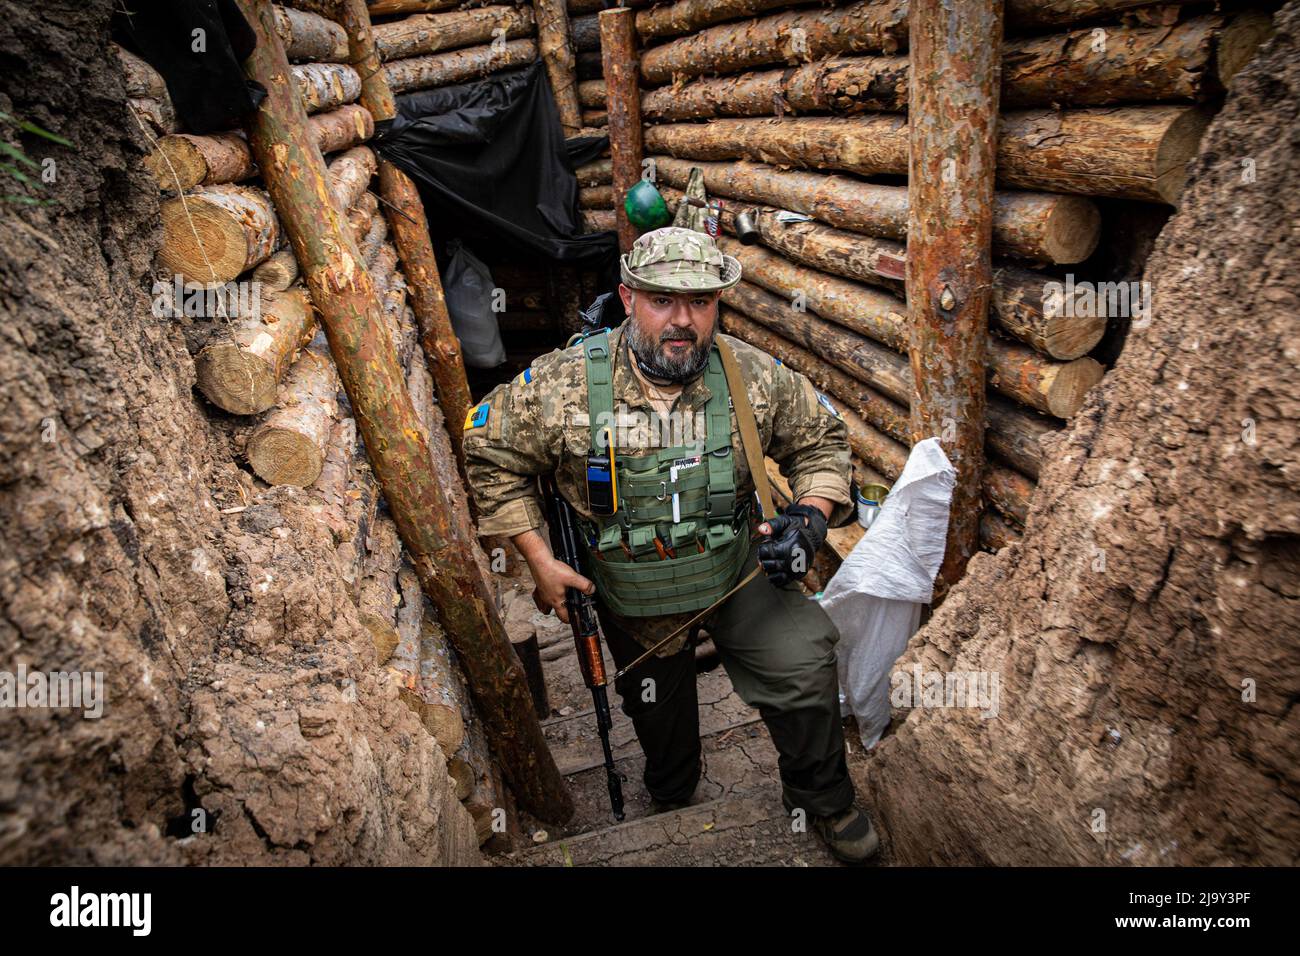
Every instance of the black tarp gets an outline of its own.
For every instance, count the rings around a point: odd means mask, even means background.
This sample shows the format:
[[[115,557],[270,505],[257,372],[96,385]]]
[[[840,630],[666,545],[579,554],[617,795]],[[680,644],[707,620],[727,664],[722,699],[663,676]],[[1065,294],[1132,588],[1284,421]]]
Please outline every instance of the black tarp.
[[[398,115],[390,124],[382,124],[373,144],[380,154],[408,173],[419,186],[433,231],[443,237],[457,236],[482,255],[544,260],[616,276],[617,238],[613,230],[582,235],[574,167],[595,157],[604,147],[604,137],[585,137],[566,142],[541,61],[520,69],[501,73],[474,82],[403,95],[397,98]]]

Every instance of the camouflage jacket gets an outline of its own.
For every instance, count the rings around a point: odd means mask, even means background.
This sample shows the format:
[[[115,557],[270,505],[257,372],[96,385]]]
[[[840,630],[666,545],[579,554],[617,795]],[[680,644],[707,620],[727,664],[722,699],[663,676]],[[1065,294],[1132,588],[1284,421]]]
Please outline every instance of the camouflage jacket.
[[[580,344],[539,357],[524,374],[495,389],[470,413],[463,436],[469,485],[479,510],[479,534],[513,536],[543,525],[543,510],[537,496],[536,476],[554,471],[558,490],[582,516],[591,517],[586,501],[585,460],[591,445],[584,354]],[[731,346],[744,378],[766,455],[776,462],[796,498],[814,494],[836,503],[831,524],[844,520],[853,508],[849,495],[850,457],[846,426],[829,401],[817,393],[806,377],[744,341],[719,333]],[[678,442],[674,439],[698,426],[700,435],[709,390],[700,377],[685,385],[675,400],[669,422],[657,416],[633,367],[620,328],[611,332],[617,454],[638,456]],[[751,497],[754,490],[733,409],[731,427],[738,492]],[[640,619],[634,633],[648,645],[654,633],[668,633],[670,619]],[[645,620],[663,624],[646,630]]]

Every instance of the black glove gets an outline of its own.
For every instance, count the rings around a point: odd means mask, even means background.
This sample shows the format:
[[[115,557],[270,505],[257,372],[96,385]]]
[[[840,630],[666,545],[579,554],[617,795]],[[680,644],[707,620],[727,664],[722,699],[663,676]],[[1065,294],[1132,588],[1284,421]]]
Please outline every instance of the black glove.
[[[784,513],[768,521],[772,533],[758,548],[759,561],[771,582],[778,587],[803,578],[811,566],[814,555],[826,540],[827,521],[820,509],[808,505],[795,504],[786,508]]]

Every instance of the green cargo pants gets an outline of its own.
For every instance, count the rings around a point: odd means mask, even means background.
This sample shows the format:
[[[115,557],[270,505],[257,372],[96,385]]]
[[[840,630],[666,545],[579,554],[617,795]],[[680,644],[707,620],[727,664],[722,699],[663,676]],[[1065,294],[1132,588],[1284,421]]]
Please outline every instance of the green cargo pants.
[[[850,806],[855,794],[847,772],[839,710],[835,647],[840,634],[823,610],[794,584],[778,589],[761,573],[723,605],[705,624],[738,696],[757,709],[768,728],[779,755],[778,765],[786,803],[814,815],[833,814]],[[652,797],[665,803],[689,800],[700,777],[700,745],[694,652],[690,646],[670,657],[652,657],[615,683],[626,715],[631,719],[646,757],[644,783]],[[645,648],[596,601],[608,645],[619,668],[640,656]],[[647,695],[645,680],[654,680],[653,695]],[[742,576],[755,565],[752,552]]]

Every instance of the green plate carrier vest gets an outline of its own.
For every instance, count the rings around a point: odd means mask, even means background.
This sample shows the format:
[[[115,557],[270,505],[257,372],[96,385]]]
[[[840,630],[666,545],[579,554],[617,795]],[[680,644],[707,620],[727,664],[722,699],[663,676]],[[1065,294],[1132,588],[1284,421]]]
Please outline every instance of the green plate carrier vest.
[[[597,594],[611,610],[626,617],[647,617],[702,610],[723,596],[737,580],[749,551],[749,502],[738,500],[731,439],[729,391],[717,347],[711,351],[703,379],[711,394],[705,408],[706,436],[702,447],[677,446],[634,457],[615,454],[617,512],[609,517],[596,516],[581,523],[587,563],[597,585]],[[613,366],[607,330],[583,339],[592,450],[602,449],[604,427],[614,429]],[[676,483],[671,480],[672,465],[697,458],[699,463],[679,469]],[[660,558],[655,537],[677,556]],[[679,495],[679,522],[673,523],[672,494]]]

